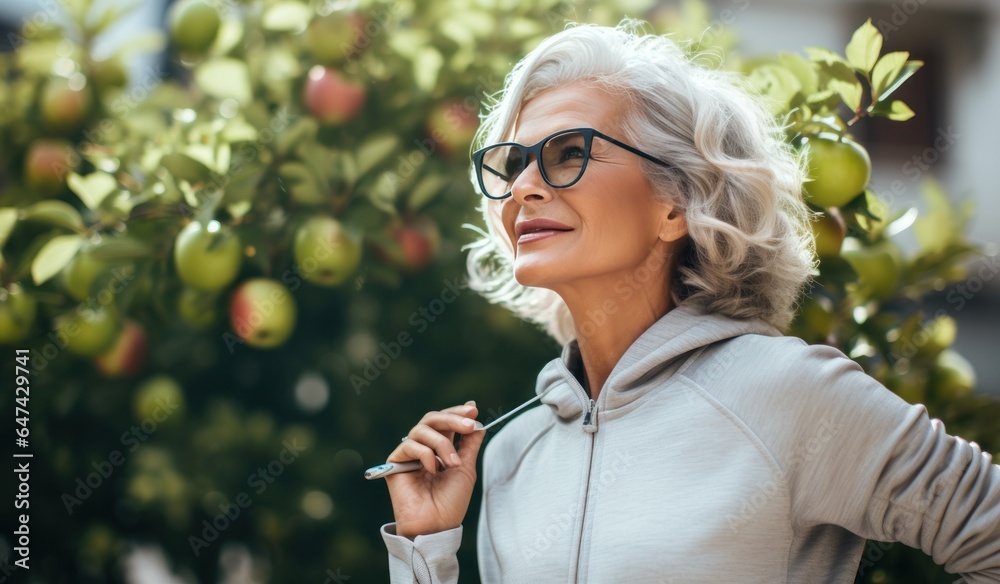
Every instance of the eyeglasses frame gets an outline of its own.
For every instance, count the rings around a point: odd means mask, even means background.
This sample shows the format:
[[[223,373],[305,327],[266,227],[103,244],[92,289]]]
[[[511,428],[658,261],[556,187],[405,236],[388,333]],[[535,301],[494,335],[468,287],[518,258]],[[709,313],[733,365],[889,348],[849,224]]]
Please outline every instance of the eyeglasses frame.
[[[486,152],[492,149],[503,146],[510,146],[518,148],[526,161],[533,155],[543,180],[552,188],[568,188],[574,185],[583,177],[591,156],[593,137],[596,136],[656,164],[669,168],[671,164],[646,153],[607,135],[593,128],[580,127],[560,130],[544,138],[532,146],[526,146],[517,142],[502,142],[490,145],[476,151],[471,155],[478,182],[484,196],[494,200],[501,200],[512,196],[512,189],[507,191],[504,195],[498,197],[489,195],[483,180],[483,158]],[[581,133],[584,138],[584,160],[579,174],[576,179],[565,185],[555,185],[549,179],[543,166],[540,162],[542,149],[548,141],[561,135],[575,132]],[[531,162],[526,162],[521,172],[525,170]]]

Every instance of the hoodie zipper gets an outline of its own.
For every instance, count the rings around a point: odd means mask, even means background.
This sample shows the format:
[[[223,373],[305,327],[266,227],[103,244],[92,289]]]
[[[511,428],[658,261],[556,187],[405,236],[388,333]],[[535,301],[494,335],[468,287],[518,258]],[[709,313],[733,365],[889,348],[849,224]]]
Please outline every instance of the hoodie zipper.
[[[592,433],[596,432],[597,429],[596,420],[593,415],[596,410],[596,405],[595,400],[591,398],[583,421],[583,428],[585,432]]]
[[[585,522],[589,496],[591,477],[592,473],[596,434],[598,428],[597,419],[597,410],[596,401],[592,398],[588,398],[587,408],[583,420],[583,430],[590,435],[589,454],[587,472],[581,517],[578,545],[578,551],[576,565],[576,572],[574,576],[574,581],[578,583],[580,579],[581,563],[583,551],[582,547],[583,543]]]

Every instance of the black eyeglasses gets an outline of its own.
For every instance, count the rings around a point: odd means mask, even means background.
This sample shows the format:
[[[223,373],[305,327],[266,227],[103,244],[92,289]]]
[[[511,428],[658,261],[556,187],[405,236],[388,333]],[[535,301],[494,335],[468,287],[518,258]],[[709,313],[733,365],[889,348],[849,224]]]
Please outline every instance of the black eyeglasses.
[[[510,196],[513,183],[529,162],[529,157],[534,155],[539,165],[540,174],[547,184],[554,188],[564,188],[572,186],[581,179],[589,161],[594,135],[652,162],[666,167],[670,164],[591,128],[574,128],[559,131],[528,147],[515,142],[504,142],[485,147],[473,153],[473,162],[479,184],[484,195],[492,199],[503,199]]]

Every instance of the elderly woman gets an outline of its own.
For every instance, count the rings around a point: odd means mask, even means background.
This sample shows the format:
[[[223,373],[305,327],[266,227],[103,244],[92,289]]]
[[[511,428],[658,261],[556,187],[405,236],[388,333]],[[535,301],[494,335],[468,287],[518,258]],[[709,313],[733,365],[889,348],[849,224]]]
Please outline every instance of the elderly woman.
[[[561,356],[545,365],[536,380],[542,405],[519,414],[490,441],[483,459],[483,493],[476,540],[480,577],[484,583],[853,582],[867,538],[918,547],[969,583],[1000,582],[1000,468],[975,444],[950,435],[921,405],[910,405],[877,382],[838,349],[784,336],[805,283],[815,271],[808,208],[801,199],[802,167],[766,110],[728,74],[699,67],[666,37],[636,34],[628,23],[615,28],[577,25],[547,39],[515,67],[479,132],[473,166],[488,235],[469,255],[470,287],[545,328],[564,345]],[[392,582],[457,582],[457,551],[477,474],[476,463],[483,437],[474,401],[425,415],[386,461],[420,461],[421,469],[386,476],[395,519],[382,527]]]

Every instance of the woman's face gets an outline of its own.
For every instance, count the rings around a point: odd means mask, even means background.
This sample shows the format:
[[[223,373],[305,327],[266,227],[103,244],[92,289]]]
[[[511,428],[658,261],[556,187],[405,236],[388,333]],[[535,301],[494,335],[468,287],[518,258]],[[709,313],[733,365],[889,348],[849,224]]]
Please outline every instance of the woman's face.
[[[561,291],[577,287],[588,282],[606,285],[633,274],[652,259],[661,267],[674,242],[687,232],[683,217],[671,212],[672,206],[654,200],[653,190],[640,165],[642,158],[595,135],[589,160],[581,180],[568,188],[553,188],[544,181],[534,158],[514,181],[511,196],[502,200],[501,216],[505,230],[515,249],[514,274],[519,284]],[[523,105],[512,140],[529,146],[559,130],[581,127],[595,129],[627,144],[621,128],[623,111],[620,99],[596,87],[576,83],[543,91]],[[516,225],[520,222],[540,218],[555,221],[569,229],[517,236]]]

